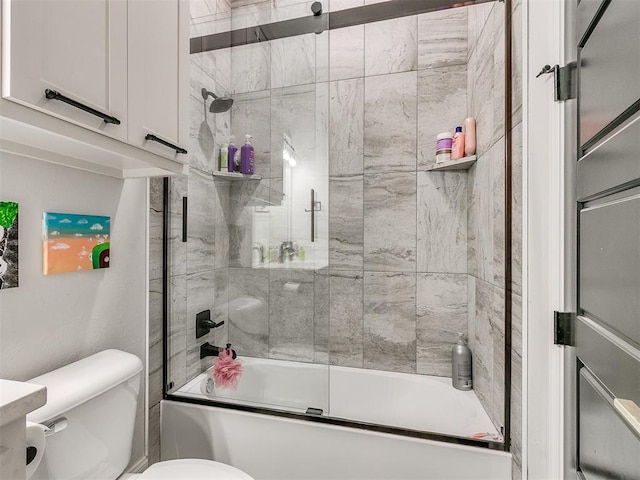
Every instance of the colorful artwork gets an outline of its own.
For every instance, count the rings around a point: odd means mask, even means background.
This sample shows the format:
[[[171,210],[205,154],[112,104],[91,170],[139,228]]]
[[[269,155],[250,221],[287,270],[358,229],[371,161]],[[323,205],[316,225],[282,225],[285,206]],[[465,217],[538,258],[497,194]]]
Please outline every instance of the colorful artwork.
[[[110,263],[110,217],[61,213],[45,212],[43,220],[43,274],[47,274],[108,268]]]
[[[19,281],[18,243],[18,204],[14,202],[0,202],[0,289],[5,289],[18,287]]]

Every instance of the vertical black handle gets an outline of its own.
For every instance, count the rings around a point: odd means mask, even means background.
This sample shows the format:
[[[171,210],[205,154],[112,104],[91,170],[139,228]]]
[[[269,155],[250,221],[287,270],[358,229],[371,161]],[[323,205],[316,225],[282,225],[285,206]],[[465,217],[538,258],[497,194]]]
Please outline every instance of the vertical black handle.
[[[315,242],[315,190],[311,188],[311,242]]]
[[[188,212],[188,197],[184,196],[182,200],[183,200],[182,224],[182,242],[187,242]]]

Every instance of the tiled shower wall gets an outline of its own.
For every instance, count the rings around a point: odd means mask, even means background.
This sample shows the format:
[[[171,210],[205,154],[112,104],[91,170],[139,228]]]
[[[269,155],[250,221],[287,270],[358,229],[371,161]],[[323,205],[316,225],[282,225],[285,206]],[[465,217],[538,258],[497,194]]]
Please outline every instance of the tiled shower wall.
[[[302,281],[311,298],[329,298],[331,303],[319,302],[303,305],[312,318],[295,327],[308,333],[290,340],[309,345],[307,361],[327,362],[327,344],[332,364],[450,376],[450,348],[457,331],[467,332],[474,352],[476,390],[495,423],[501,424],[499,353],[504,344],[503,319],[504,278],[500,279],[501,218],[493,209],[501,199],[491,193],[502,191],[500,173],[504,129],[496,86],[502,85],[500,30],[501,3],[484,5],[330,31],[327,47],[325,34],[316,37],[314,49],[306,38],[292,63],[315,69],[314,75],[272,72],[276,65],[285,68],[273,44],[239,47],[231,69],[233,52],[228,49],[191,56],[191,177],[171,179],[170,299],[171,335],[170,379],[177,387],[211,363],[198,358],[200,340],[220,345],[230,338],[250,355],[299,358],[298,351],[287,351],[287,339],[270,320],[277,315],[276,300],[269,292],[283,280],[268,272],[233,266],[242,254],[233,248],[233,230],[238,221],[237,194],[229,183],[212,180],[219,146],[233,133],[253,132],[256,160],[269,154],[269,137],[261,137],[259,125],[269,125],[274,86],[290,78],[303,78],[329,90],[330,268]],[[150,459],[158,459],[159,403],[161,392],[161,180],[153,178],[151,203],[150,362]],[[434,135],[459,123],[469,114],[478,117],[479,161],[468,173],[425,171],[433,162]],[[514,315],[512,410],[514,478],[519,478],[521,415],[520,255],[514,255],[513,311]],[[265,15],[265,10],[249,3],[233,10],[252,13],[231,17],[231,6],[224,2],[192,2],[192,36],[242,27],[247,18]],[[228,319],[228,301],[247,294],[264,300],[251,326],[229,324],[196,342],[193,321],[196,312],[211,307],[216,320]],[[520,77],[514,78],[514,226],[521,224],[521,130]],[[200,93],[201,86],[236,98],[234,109],[246,103],[244,126],[238,113],[208,114]],[[189,192],[189,234],[187,243],[181,242],[181,203]],[[281,9],[281,17],[306,15],[309,8],[293,13],[298,4]],[[514,251],[519,252],[521,241],[519,227],[514,230]],[[519,12],[519,1],[514,4],[514,16]],[[325,50],[328,54],[330,69],[326,68]],[[237,69],[245,64],[250,74]]]
[[[468,170],[468,258],[468,319],[469,341],[473,354],[474,389],[485,409],[497,427],[504,425],[504,325],[505,321],[504,244],[504,147],[504,3],[493,2],[477,6],[470,10],[468,30],[470,39],[468,57],[468,112],[477,119],[477,151],[478,161]]]

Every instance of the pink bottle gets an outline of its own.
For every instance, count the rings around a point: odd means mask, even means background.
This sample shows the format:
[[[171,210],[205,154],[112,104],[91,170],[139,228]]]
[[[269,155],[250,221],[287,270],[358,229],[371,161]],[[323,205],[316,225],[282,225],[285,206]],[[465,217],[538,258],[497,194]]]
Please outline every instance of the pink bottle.
[[[465,153],[465,135],[462,131],[462,127],[458,126],[453,137],[453,143],[451,155],[451,159],[454,160],[459,159],[464,157]]]
[[[471,156],[475,154],[476,150],[476,121],[474,117],[470,117],[465,119],[464,124],[465,142],[465,146],[464,150],[465,156]]]

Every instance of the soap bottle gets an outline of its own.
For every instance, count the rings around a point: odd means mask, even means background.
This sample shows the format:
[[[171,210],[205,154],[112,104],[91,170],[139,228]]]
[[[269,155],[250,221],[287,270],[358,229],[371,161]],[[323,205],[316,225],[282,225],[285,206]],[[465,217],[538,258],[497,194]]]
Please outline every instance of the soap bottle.
[[[228,146],[226,143],[222,143],[224,144],[221,144],[220,153],[220,159],[219,170],[222,171],[228,171]]]
[[[228,147],[228,165],[227,172],[233,172],[237,170],[235,169],[237,153],[238,150],[234,142],[234,135],[230,136],[230,141]]]
[[[472,356],[470,350],[466,344],[463,334],[459,332],[457,344],[454,345],[452,349],[452,383],[453,387],[459,390],[472,390]]]
[[[452,160],[463,158],[465,153],[465,135],[462,131],[462,126],[457,126],[453,138],[453,142],[451,156]]]
[[[241,173],[246,174],[254,174],[254,149],[252,146],[250,141],[252,137],[248,133],[245,137],[245,144],[241,147],[240,164],[240,169]]]
[[[464,148],[465,156],[473,156],[476,152],[476,121],[474,117],[470,117],[465,119],[464,124],[465,144]]]

